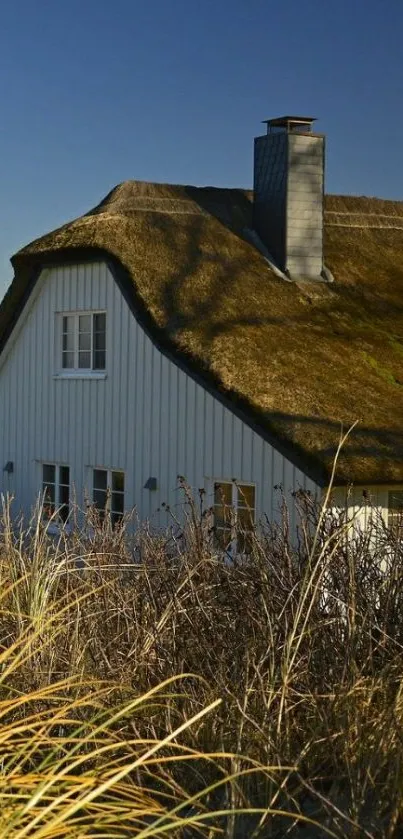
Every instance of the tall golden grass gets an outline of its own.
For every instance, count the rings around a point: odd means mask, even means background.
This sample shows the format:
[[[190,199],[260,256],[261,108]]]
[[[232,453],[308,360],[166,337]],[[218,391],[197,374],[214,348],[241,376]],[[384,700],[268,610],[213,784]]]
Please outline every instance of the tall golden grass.
[[[180,736],[219,706],[219,699],[199,708],[190,716],[181,715],[175,706],[186,697],[187,674],[180,675],[181,693],[177,692],[175,676],[139,694],[130,683],[101,680],[71,671],[62,679],[57,668],[55,653],[61,634],[74,628],[71,618],[72,599],[76,609],[83,608],[87,592],[55,594],[57,574],[52,551],[45,550],[36,530],[33,539],[32,568],[28,567],[26,555],[18,553],[18,571],[25,565],[25,572],[12,581],[8,579],[16,569],[7,565],[7,553],[2,555],[3,585],[0,596],[1,649],[0,654],[0,837],[55,837],[59,836],[140,837],[182,833],[191,828],[199,834],[209,832],[216,822],[230,814],[224,790],[257,771],[263,775],[276,773],[278,767],[256,767],[251,760],[245,772],[230,774],[232,755],[204,753],[180,743]],[[152,731],[153,721],[162,714],[171,717],[164,733],[156,737]],[[7,550],[12,546],[8,512],[4,533]],[[264,811],[244,804],[241,814],[258,815]],[[223,802],[219,808],[209,806],[209,799],[216,793]],[[191,774],[192,783],[184,787],[179,780],[181,774]],[[49,561],[49,579],[41,560],[45,555]],[[206,784],[211,764],[214,780]]]
[[[329,510],[318,509],[310,497],[300,492],[293,499],[299,518],[299,540],[290,537],[286,505],[279,525],[263,525],[254,536],[251,556],[226,558],[216,547],[208,526],[209,515],[184,486],[183,517],[156,534],[146,523],[130,533],[91,518],[55,539],[35,515],[29,525],[17,527],[5,502],[0,527],[0,837],[109,836],[145,836],[223,829],[227,836],[275,835],[395,837],[401,835],[403,807],[403,610],[403,551],[401,541],[375,517],[365,534]]]

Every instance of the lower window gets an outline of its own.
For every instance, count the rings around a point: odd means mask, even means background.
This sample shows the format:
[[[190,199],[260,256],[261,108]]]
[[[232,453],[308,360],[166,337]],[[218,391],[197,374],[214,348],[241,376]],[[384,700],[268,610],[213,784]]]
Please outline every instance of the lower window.
[[[106,514],[110,514],[113,526],[122,520],[124,511],[124,472],[104,469],[93,469],[93,502],[103,519]]]
[[[398,536],[403,536],[403,490],[397,490],[388,492],[388,527],[392,529]]]
[[[69,515],[70,493],[70,473],[69,466],[47,463],[42,465],[42,474],[43,508],[44,517],[48,520],[53,519],[65,523]]]
[[[254,529],[256,515],[255,500],[255,486],[251,484],[243,484],[234,482],[216,481],[214,485],[214,521],[216,536],[220,547],[233,553],[250,553],[252,548],[252,537]]]

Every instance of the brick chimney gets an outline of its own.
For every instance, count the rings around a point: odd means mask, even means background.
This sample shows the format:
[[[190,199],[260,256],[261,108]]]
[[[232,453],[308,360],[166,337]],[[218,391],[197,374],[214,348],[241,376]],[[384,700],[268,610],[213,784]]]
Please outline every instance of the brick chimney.
[[[254,148],[254,228],[281,271],[292,279],[323,279],[323,213],[325,140],[323,135],[312,133],[314,118],[286,116],[265,121],[268,134],[255,138]]]

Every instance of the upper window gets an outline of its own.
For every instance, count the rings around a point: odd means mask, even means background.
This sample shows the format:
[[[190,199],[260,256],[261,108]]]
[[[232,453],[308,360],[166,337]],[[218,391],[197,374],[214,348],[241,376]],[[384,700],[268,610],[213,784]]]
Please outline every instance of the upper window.
[[[397,535],[403,536],[403,490],[397,490],[388,492],[388,526],[395,531]]]
[[[106,312],[87,312],[83,313],[62,314],[62,351],[61,366],[63,371],[104,371],[106,367]]]
[[[214,483],[214,520],[216,536],[221,547],[233,553],[250,553],[252,546],[252,536],[254,528],[256,515],[255,500],[255,486],[250,484],[244,484],[233,482],[218,481]]]
[[[112,524],[115,525],[122,520],[124,511],[124,473],[120,471],[109,470],[105,469],[93,469],[93,501],[95,506],[98,510],[102,519],[106,513],[110,513]]]
[[[44,518],[48,520],[53,519],[57,522],[58,520],[64,523],[67,521],[69,513],[70,489],[70,471],[68,466],[64,465],[59,465],[46,463],[42,465],[42,490],[44,495],[43,510]]]

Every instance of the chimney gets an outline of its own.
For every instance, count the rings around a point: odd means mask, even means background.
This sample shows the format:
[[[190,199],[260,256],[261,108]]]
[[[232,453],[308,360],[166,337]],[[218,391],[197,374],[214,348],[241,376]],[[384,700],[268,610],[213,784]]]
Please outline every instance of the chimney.
[[[324,184],[324,136],[311,132],[314,118],[286,116],[265,121],[267,134],[254,139],[254,203],[253,214],[255,230],[278,266],[290,279],[327,279],[323,264],[323,206]]]

